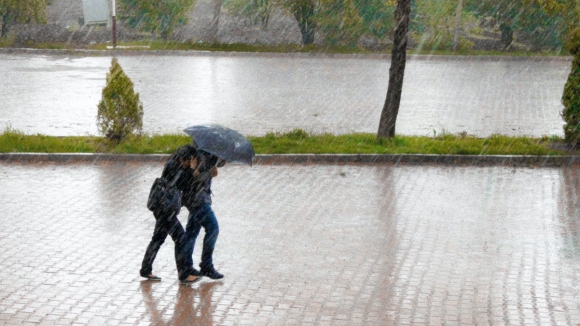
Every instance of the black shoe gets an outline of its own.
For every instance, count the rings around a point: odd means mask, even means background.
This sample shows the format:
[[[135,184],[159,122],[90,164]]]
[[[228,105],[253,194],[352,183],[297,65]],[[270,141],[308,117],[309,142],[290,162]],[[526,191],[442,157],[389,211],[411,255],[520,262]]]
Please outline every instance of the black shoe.
[[[194,268],[193,267],[191,271],[190,271],[189,275],[198,276],[203,276],[200,271]]]
[[[143,274],[140,274],[140,276],[145,278],[151,281],[161,281],[161,278],[151,273],[147,275]]]
[[[211,279],[221,279],[225,276],[224,275],[216,271],[214,267],[209,267],[211,268],[206,268],[201,270],[201,275],[208,277]]]

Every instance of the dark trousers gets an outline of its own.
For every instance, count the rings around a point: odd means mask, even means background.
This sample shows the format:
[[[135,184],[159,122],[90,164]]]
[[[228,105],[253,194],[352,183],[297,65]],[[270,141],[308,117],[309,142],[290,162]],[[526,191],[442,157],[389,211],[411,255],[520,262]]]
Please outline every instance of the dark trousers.
[[[189,268],[193,268],[193,259],[192,257],[196,240],[203,226],[205,233],[201,258],[201,261],[199,265],[202,270],[213,267],[213,254],[219,233],[219,227],[217,219],[212,209],[210,204],[204,204],[188,210],[190,211],[187,225],[185,230],[184,255],[187,260],[187,265]]]
[[[185,235],[183,227],[175,215],[172,216],[168,219],[165,215],[158,212],[154,212],[156,223],[152,238],[148,246],[143,259],[140,274],[142,275],[148,275],[152,273],[152,265],[161,246],[165,241],[169,234],[175,243],[174,251],[175,259],[179,278],[182,279],[186,278],[189,274],[187,259],[183,254],[184,237]]]

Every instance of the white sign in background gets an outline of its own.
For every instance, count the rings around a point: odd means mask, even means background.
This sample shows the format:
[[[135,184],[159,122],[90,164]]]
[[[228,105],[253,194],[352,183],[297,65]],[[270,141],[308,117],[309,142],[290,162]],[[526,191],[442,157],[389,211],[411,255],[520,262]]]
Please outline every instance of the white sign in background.
[[[83,5],[83,9],[84,21],[86,25],[95,24],[108,24],[110,16],[109,4],[109,0],[82,0]]]

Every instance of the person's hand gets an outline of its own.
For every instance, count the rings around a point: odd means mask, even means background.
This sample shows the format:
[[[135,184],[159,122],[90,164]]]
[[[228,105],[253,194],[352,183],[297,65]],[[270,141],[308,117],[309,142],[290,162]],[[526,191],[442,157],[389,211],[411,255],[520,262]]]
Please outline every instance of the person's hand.
[[[194,169],[193,176],[197,178],[200,174],[199,170],[197,168],[198,162],[197,158],[193,157],[192,157],[190,161],[190,167],[193,171]]]
[[[214,167],[212,167],[211,171],[211,175],[212,177],[216,177],[218,174],[218,169],[215,165]]]
[[[190,168],[195,170],[197,167],[198,162],[196,157],[191,157],[190,162]]]

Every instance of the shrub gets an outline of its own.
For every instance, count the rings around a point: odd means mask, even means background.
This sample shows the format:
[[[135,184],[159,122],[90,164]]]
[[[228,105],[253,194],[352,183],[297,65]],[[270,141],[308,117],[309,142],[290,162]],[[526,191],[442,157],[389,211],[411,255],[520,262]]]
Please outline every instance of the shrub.
[[[128,136],[136,132],[140,134],[142,129],[143,106],[139,99],[139,94],[134,91],[132,82],[122,69],[116,58],[113,58],[110,71],[107,75],[106,85],[103,89],[102,94],[102,98],[98,105],[97,123],[100,132],[109,139],[119,142]]]
[[[571,31],[568,37],[565,45],[567,49],[571,54],[575,56],[579,54],[580,50],[580,27]]]
[[[571,33],[567,44],[567,48],[574,57],[571,70],[564,88],[562,99],[562,104],[564,105],[564,109],[562,115],[566,123],[564,127],[565,136],[565,140],[574,147],[578,147],[580,140],[580,29],[577,29]]]

